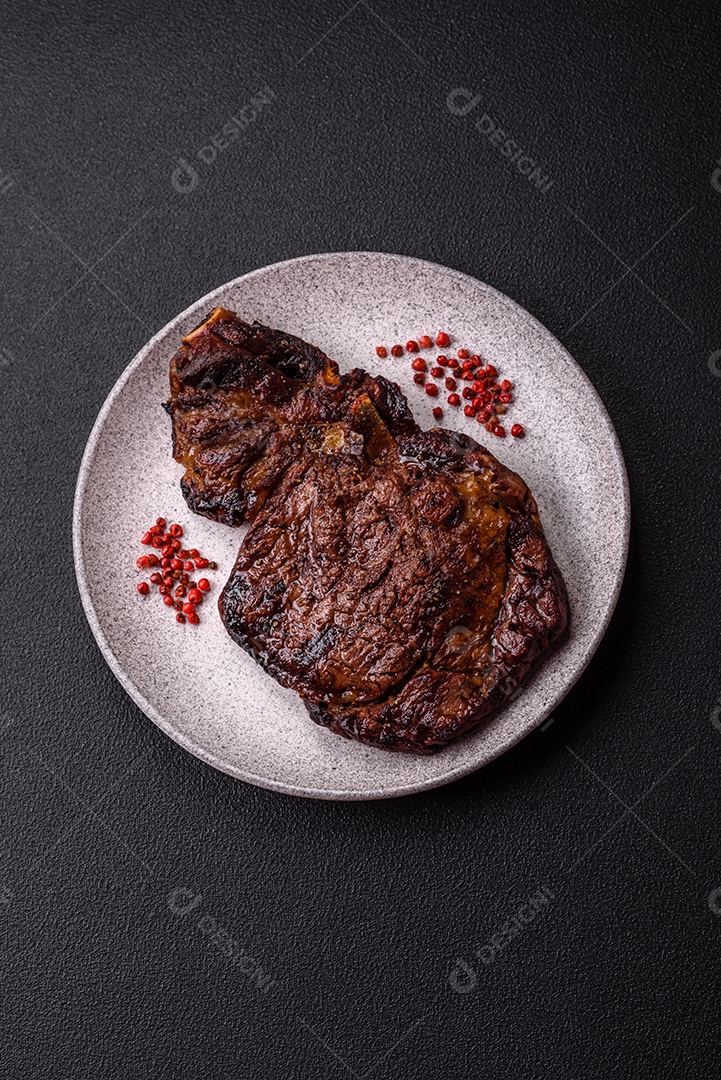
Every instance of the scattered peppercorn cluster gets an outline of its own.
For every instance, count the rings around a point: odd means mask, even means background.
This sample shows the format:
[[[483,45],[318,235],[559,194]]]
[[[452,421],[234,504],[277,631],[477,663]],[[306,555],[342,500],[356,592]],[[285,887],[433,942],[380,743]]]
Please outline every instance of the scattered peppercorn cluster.
[[[139,569],[154,569],[148,580],[139,582],[136,587],[140,596],[148,596],[151,585],[157,586],[164,604],[176,612],[176,622],[198,625],[201,621],[196,609],[202,604],[205,595],[212,588],[207,578],[202,577],[195,581],[190,578],[197,571],[206,569],[217,570],[217,564],[202,556],[196,548],[188,549],[182,546],[183,527],[175,522],[168,527],[166,519],[160,516],[142,537],[140,543],[158,550],[158,554],[151,552],[138,558],[135,563]]]
[[[513,399],[513,384],[507,379],[498,382],[498,370],[494,365],[485,363],[481,357],[465,348],[458,348],[456,356],[437,355],[431,368],[423,357],[417,356],[411,361],[415,384],[424,388],[427,395],[435,399],[439,393],[439,384],[428,379],[443,380],[443,386],[448,393],[447,402],[453,407],[459,407],[465,399],[464,414],[485,426],[485,430],[501,438],[506,437],[506,429],[501,421]],[[404,352],[415,354],[434,345],[432,338],[423,334],[418,340],[408,340],[405,347],[396,343],[390,350],[392,357],[401,357]],[[452,340],[446,332],[438,332],[434,344],[439,348],[447,349]],[[526,429],[516,422],[511,428],[511,435],[516,438],[524,438]],[[375,350],[380,360],[389,356],[386,346],[377,346]],[[432,410],[435,420],[443,419],[443,409],[438,405]],[[470,384],[461,387],[461,383]]]

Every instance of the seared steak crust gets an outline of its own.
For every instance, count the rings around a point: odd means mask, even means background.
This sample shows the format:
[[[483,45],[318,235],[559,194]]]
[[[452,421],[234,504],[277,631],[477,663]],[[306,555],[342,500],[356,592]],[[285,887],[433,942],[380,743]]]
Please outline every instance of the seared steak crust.
[[[170,367],[175,456],[186,465],[183,489],[192,509],[229,524],[252,520],[218,607],[229,634],[281,683],[298,691],[315,722],[349,738],[387,749],[429,754],[477,724],[516,688],[538,658],[566,628],[568,609],[565,588],[542,531],[535,502],[525,483],[470,438],[440,428],[421,433],[397,387],[357,370],[343,376],[325,355],[307,344],[217,309],[186,341]]]
[[[256,323],[248,324],[226,309],[217,308],[186,337],[170,364],[171,399],[166,406],[173,420],[173,455],[186,469],[180,485],[191,511],[235,527],[255,514],[293,459],[303,451],[303,430],[307,424],[332,422],[344,418],[350,403],[360,394],[368,394],[394,435],[418,431],[406,401],[396,385],[358,369],[341,375],[337,365],[317,348],[291,336]]]

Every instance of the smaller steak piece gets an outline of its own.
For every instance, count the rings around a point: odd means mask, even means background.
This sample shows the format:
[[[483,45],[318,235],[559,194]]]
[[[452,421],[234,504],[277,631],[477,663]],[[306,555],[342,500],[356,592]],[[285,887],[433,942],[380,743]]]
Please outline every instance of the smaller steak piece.
[[[190,510],[233,527],[253,517],[292,462],[305,453],[304,430],[307,425],[341,421],[358,395],[368,395],[394,434],[411,434],[418,430],[406,401],[395,385],[357,369],[341,376],[337,365],[318,349],[299,339],[256,323],[248,324],[230,311],[217,307],[184,339],[170,366],[170,399],[166,406],[173,420],[173,455],[186,469],[180,485]]]
[[[297,456],[250,527],[218,606],[230,635],[284,685],[299,691],[315,721],[357,741],[389,749],[428,754],[478,723],[516,687],[538,657],[565,628],[568,610],[564,586],[542,533],[535,503],[524,482],[471,439],[442,430],[393,435],[367,394],[355,399],[344,421],[305,428],[306,453]]]

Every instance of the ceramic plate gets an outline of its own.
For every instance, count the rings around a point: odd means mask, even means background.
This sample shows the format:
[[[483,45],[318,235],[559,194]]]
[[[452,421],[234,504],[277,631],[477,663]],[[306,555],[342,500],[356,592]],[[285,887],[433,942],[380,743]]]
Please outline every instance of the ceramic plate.
[[[113,388],[93,428],[80,469],[74,511],[74,555],[81,597],[94,635],[114,673],[143,712],[180,745],[213,766],[249,783],[290,794],[337,800],[364,800],[403,795],[442,785],[476,769],[498,756],[543,722],[582,673],[600,642],[616,602],[624,571],[629,527],[628,485],[621,450],[609,416],[588,378],[554,337],[517,304],[490,287],[459,272],[416,259],[377,253],[335,253],[294,259],[249,273],[210,293],[173,320],[140,351]],[[212,597],[216,598],[230,571],[243,533],[191,515],[182,498],[178,483],[183,469],[172,460],[170,419],[159,405],[168,395],[168,363],[180,340],[216,304],[301,337],[321,348],[346,370],[358,365],[401,384],[422,427],[433,427],[432,400],[413,384],[408,358],[377,360],[374,348],[446,329],[456,344],[470,344],[517,386],[512,418],[526,426],[525,440],[492,437],[459,410],[446,406],[443,423],[481,439],[503,463],[520,473],[534,492],[549,543],[567,584],[572,611],[571,634],[564,645],[540,664],[516,697],[476,730],[435,755],[420,758],[360,746],[315,726],[295,693],[281,688],[227,637],[214,601],[203,604],[201,626],[179,626],[155,593],[145,599],[136,594],[138,537],[159,514],[186,526],[188,543],[218,562]],[[128,557],[107,559],[107,551],[126,552]]]

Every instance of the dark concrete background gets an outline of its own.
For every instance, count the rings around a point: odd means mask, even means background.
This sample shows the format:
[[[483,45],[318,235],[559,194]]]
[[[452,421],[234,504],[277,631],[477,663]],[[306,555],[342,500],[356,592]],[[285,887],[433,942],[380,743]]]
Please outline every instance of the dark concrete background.
[[[0,52],[0,234],[3,286],[0,313],[4,591],[0,717],[4,855],[0,869],[0,917],[6,962],[4,1077],[254,1077],[458,1078],[711,1077],[717,1075],[721,928],[719,773],[721,754],[718,549],[721,374],[721,143],[717,5],[597,3],[338,3],[20,4],[4,7]],[[595,382],[617,427],[629,467],[634,520],[628,575],[613,623],[591,667],[548,725],[490,767],[446,789],[387,803],[335,805],[276,796],[216,773],[172,744],[135,708],[107,669],[83,616],[71,566],[71,504],[82,451],[96,414],[118,375],[149,336],[198,296],[249,269],[304,253],[355,248],[415,254],[473,274],[517,299],[561,339]],[[552,183],[541,191],[475,125],[485,114],[535,160]],[[276,96],[210,164],[197,154],[266,85]],[[198,183],[185,194],[170,183],[181,158],[194,165]],[[448,93],[461,86],[479,99],[464,116],[447,108]],[[273,981],[265,992],[248,976],[249,953]]]

